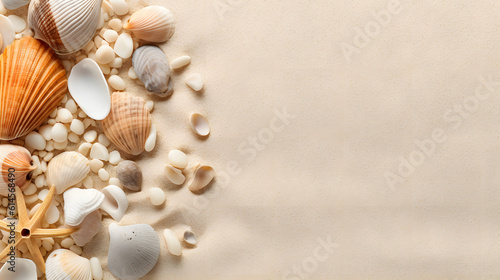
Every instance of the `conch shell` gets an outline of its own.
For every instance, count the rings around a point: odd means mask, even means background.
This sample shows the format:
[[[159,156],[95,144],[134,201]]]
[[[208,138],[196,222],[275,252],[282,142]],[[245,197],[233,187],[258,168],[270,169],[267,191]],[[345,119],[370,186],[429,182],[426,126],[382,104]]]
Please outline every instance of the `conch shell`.
[[[43,123],[50,114],[60,103],[67,90],[66,72],[61,62],[55,53],[44,43],[30,37],[24,37],[7,47],[0,57],[0,140],[10,140],[25,135]]]
[[[30,28],[34,30],[35,34],[35,38],[45,41],[57,54],[64,55],[71,54],[80,50],[87,45],[93,37],[100,18],[102,0],[33,0],[30,4],[28,14],[28,23]]]
[[[156,6],[152,5],[144,8],[134,13],[126,23],[125,22],[124,28],[130,30],[138,38],[148,42],[159,43],[164,42],[170,39],[174,33],[175,29],[175,24],[173,15],[167,8],[160,6]]]
[[[13,183],[12,185],[18,186],[22,189],[28,185],[31,179],[33,171],[37,168],[33,162],[30,153],[26,148],[19,146],[7,144],[1,144],[0,149],[1,177],[0,184],[0,195],[7,196],[9,193],[9,184]]]
[[[131,93],[125,92],[116,92],[112,94],[111,109],[109,114],[102,122],[103,130],[107,138],[113,142],[118,148],[131,155],[137,155],[144,151],[146,141],[150,133],[152,123],[152,119],[144,101],[142,98],[133,96]]]
[[[144,84],[147,90],[162,96],[167,96],[171,94],[173,90],[172,80],[170,78],[170,67],[166,55],[159,47],[150,45],[139,47],[134,53],[132,59],[133,68],[138,77]]]

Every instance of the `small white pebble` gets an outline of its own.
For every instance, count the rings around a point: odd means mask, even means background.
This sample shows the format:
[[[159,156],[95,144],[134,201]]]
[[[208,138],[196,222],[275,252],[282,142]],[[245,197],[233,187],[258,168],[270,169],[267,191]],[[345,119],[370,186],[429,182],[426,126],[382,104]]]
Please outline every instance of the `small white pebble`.
[[[170,229],[165,229],[163,233],[167,246],[168,251],[173,255],[178,256],[182,255],[182,250],[180,242],[175,235]]]
[[[68,248],[72,246],[73,244],[74,246],[74,240],[71,238],[66,238],[62,240],[61,243],[60,243],[63,248]]]
[[[45,218],[45,219],[48,224],[52,224],[56,223],[59,219],[60,215],[60,213],[57,207],[52,203],[49,207],[46,213]],[[50,251],[49,249],[48,251]]]
[[[44,189],[42,190],[38,193],[38,197],[42,202],[45,199],[49,192],[49,190],[48,189]]]
[[[127,33],[122,33],[118,38],[115,43],[114,48],[114,52],[119,56],[122,58],[126,59],[131,57],[134,49],[134,43],[132,37]],[[117,0],[120,1],[124,1],[122,0]]]
[[[111,43],[116,41],[118,37],[118,33],[114,30],[106,30],[103,35],[103,37],[107,42]]]
[[[79,143],[80,141],[80,137],[76,134],[74,132],[70,132],[68,135],[68,140],[72,143]]]
[[[157,187],[152,187],[149,192],[151,203],[156,206],[158,206],[164,203],[165,199],[165,194],[163,190]]]
[[[100,64],[107,64],[113,61],[115,58],[114,50],[110,46],[102,45],[97,49],[96,56],[97,62]]]
[[[38,130],[40,134],[44,137],[44,139],[48,141],[52,139],[52,134],[51,136],[52,130],[52,126],[48,125],[42,125]]]
[[[154,101],[149,101],[147,102],[146,103],[146,108],[149,109],[147,110],[151,112],[153,110],[154,106]]]
[[[102,37],[98,36],[97,35],[94,39],[94,43],[96,48],[99,48],[102,44],[102,43],[104,40]]]
[[[133,68],[134,67],[130,67],[128,73],[128,77],[131,79],[138,79],[138,77]]]
[[[85,128],[83,122],[77,119],[73,119],[70,126],[70,130],[76,134],[77,135],[82,135],[84,132]]]
[[[117,165],[121,160],[121,156],[119,152],[117,151],[113,151],[109,153],[109,163],[111,163],[113,165]]]
[[[195,91],[200,91],[203,87],[203,80],[200,74],[196,73],[193,73],[186,78],[185,82],[189,87]]]
[[[96,280],[102,280],[103,278],[103,271],[99,259],[95,257],[92,257],[90,260],[92,275],[93,279]]]
[[[62,142],[66,141],[68,133],[67,129],[65,125],[61,123],[57,123],[52,127],[51,136],[52,134],[52,139],[56,142]]]
[[[58,150],[62,150],[66,149],[68,142],[67,138],[65,141],[61,142],[54,142],[54,148]]]
[[[28,187],[24,189],[23,193],[26,195],[31,195],[35,193],[36,193],[37,189],[36,185],[34,183],[30,183]]]
[[[79,153],[80,153],[85,156],[87,156],[92,146],[92,144],[88,143],[82,143],[79,147],[78,149]]]
[[[25,20],[22,18],[16,15],[9,15],[8,18],[11,22],[15,32],[18,33],[19,33],[25,30],[27,25]]]
[[[183,152],[179,150],[171,150],[168,155],[168,159],[171,165],[177,168],[182,169],[186,168],[188,164],[188,159],[187,155]]]
[[[37,132],[35,132],[33,131],[28,134],[25,139],[25,145],[27,145],[27,146],[37,150],[44,150],[46,146],[46,140],[42,135]]]
[[[55,153],[49,152],[44,156],[43,160],[47,162],[48,162],[53,158],[54,154]]]
[[[83,251],[82,248],[76,245],[73,245],[68,249],[79,255],[81,255]]]
[[[69,110],[72,114],[75,114],[76,113],[78,108],[74,100],[72,99],[71,99],[67,101],[65,105],[65,108]]]
[[[128,13],[129,8],[125,0],[110,0],[110,3],[112,7],[114,12],[119,16],[124,15]]]
[[[109,77],[108,82],[111,87],[116,90],[120,91],[124,90],[126,86],[124,81],[120,77],[116,75],[113,75]]]
[[[121,68],[123,64],[123,59],[119,57],[115,58],[110,64],[109,62],[109,67],[116,68]]]
[[[188,65],[191,61],[191,57],[189,56],[182,56],[173,60],[170,64],[170,65],[172,68],[173,69],[178,69]]]
[[[157,137],[156,126],[153,124],[152,123],[150,133],[145,143],[145,151],[149,152],[153,150],[156,144],[156,139]]]
[[[104,135],[106,134],[99,134],[98,138],[98,142],[104,146],[107,147],[111,144],[110,140]]]
[[[100,169],[104,166],[104,164],[101,160],[97,159],[92,159],[90,162],[90,168],[94,173],[98,173]]]
[[[104,75],[109,75],[111,70],[109,66],[106,64],[99,64],[99,66]]]
[[[93,159],[99,159],[104,161],[108,161],[109,159],[109,153],[106,147],[103,145],[99,143],[95,143],[94,145],[93,143],[90,153],[90,157]]]
[[[86,132],[83,137],[84,137],[85,141],[86,141],[90,143],[96,140],[97,136],[97,132],[93,130]]]
[[[86,113],[82,110],[79,110],[78,115],[79,118],[86,118],[87,117]]]
[[[111,69],[110,75],[116,75],[120,72],[115,68]]]
[[[54,141],[48,141],[46,145],[45,150],[49,152],[54,150]]]
[[[83,49],[83,51],[87,54],[89,54],[95,46],[94,42],[92,39],[91,42],[90,40],[88,44],[87,42],[87,44]]]
[[[98,171],[98,175],[101,180],[105,182],[109,180],[110,176],[108,172],[104,169],[102,168]]]
[[[121,31],[123,25],[121,20],[117,18],[113,18],[115,19],[111,19],[108,23],[108,26],[112,28],[113,30],[117,32]]]
[[[118,178],[114,177],[113,177],[109,179],[109,184],[112,185],[121,186],[121,183]]]
[[[68,109],[64,108],[60,109],[59,109],[56,117],[56,121],[64,123],[68,123],[72,122],[73,118],[72,114]]]
[[[88,176],[82,181],[83,186],[87,188],[93,188],[93,182],[92,177]]]
[[[111,16],[115,15],[114,14],[113,8],[112,8],[111,4],[107,1],[102,1],[102,6],[105,12],[109,14]]]

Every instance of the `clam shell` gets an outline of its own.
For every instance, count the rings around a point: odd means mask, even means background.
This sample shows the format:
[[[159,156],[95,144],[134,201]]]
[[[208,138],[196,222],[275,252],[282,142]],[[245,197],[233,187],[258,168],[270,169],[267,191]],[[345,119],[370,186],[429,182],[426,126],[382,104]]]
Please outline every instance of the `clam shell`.
[[[160,6],[148,6],[132,14],[129,20],[125,23],[124,28],[133,32],[136,37],[149,42],[158,43],[164,42],[171,38],[175,30],[175,23],[173,15],[167,8]]]
[[[25,135],[43,123],[52,112],[60,103],[67,90],[67,84],[66,73],[60,60],[52,50],[42,42],[30,37],[24,37],[8,46],[0,57],[0,81],[1,85],[0,94],[0,140],[10,140]]]
[[[200,136],[207,136],[210,132],[210,126],[207,119],[202,115],[198,113],[193,113],[192,115],[191,113],[189,120],[191,127],[194,132]]]
[[[12,23],[6,16],[2,15],[0,15],[0,29],[1,45],[1,49],[0,53],[3,52],[6,47],[14,42],[16,33],[15,35],[14,27]]]
[[[128,200],[123,190],[119,187],[115,185],[110,185],[102,189],[102,193],[106,196],[100,208],[106,212],[114,219],[118,222],[122,219],[128,207]]]
[[[109,226],[110,242],[108,257],[108,267],[112,274],[116,277],[123,280],[136,279],[143,277],[155,266],[158,260],[160,252],[160,242],[157,234],[152,227],[146,224],[138,224],[126,226],[119,226],[114,223]]]
[[[97,233],[101,230],[102,222],[102,213],[98,210],[96,210],[91,213],[87,215],[83,221],[76,227],[71,227],[80,229],[76,232],[71,234],[71,236],[75,242],[75,244],[79,246],[83,246],[90,242]]]
[[[133,155],[137,155],[144,151],[146,141],[150,133],[152,121],[150,114],[143,99],[126,92],[116,92],[112,94],[111,109],[109,114],[102,122],[103,130],[107,138],[113,142],[118,148],[127,153]]]
[[[8,196],[9,191],[8,187],[9,187],[10,180],[9,174],[14,174],[15,182],[14,180],[15,185],[21,187],[22,190],[28,185],[31,179],[33,172],[36,168],[36,166],[33,162],[30,153],[26,148],[19,146],[7,144],[1,144],[0,149],[1,177],[0,184],[0,195]],[[13,167],[14,171],[13,172],[9,172]]]
[[[132,59],[133,68],[139,79],[141,80],[148,91],[158,94],[162,96],[167,96],[171,94],[173,90],[172,80],[170,78],[171,75],[170,68],[167,58],[163,51],[159,47],[148,45],[138,48],[134,53]]]
[[[11,280],[37,280],[37,270],[36,266],[33,261],[28,259],[20,258],[15,257],[15,267],[14,271],[8,271],[11,266],[9,263],[4,264],[0,270],[0,279]]]
[[[80,224],[88,214],[98,209],[104,200],[105,197],[103,193],[95,189],[82,189],[75,188],[67,190],[64,194],[64,211],[65,223],[71,226],[76,226]]]
[[[102,0],[81,0],[77,1],[71,0],[33,0],[30,4],[28,14],[28,23],[30,28],[34,30],[35,34],[35,38],[43,40],[57,53],[61,55],[71,54],[82,49],[93,37],[100,18]]]
[[[215,176],[215,170],[210,166],[205,165],[201,165],[196,168],[196,169],[193,177],[188,185],[188,189],[193,192],[200,190],[204,188],[212,181]]]
[[[80,182],[86,177],[90,170],[90,163],[88,159],[80,153],[71,151],[60,154],[52,159],[47,167],[46,178],[49,186],[55,185],[57,194],[60,194],[70,187]]]
[[[24,6],[29,4],[30,2],[30,0],[2,0],[2,2],[5,8],[9,10],[13,10]]]
[[[60,280],[64,279],[81,280],[92,280],[91,264],[89,260],[83,257],[79,256],[73,252],[69,250],[63,249],[57,249],[51,253],[47,259],[46,264],[46,276],[47,280]]]

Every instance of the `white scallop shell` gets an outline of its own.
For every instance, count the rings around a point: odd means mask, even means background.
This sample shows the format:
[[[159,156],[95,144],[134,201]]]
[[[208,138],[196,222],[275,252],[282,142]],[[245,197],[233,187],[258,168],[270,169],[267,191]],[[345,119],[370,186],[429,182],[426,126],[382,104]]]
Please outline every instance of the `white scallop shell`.
[[[24,6],[29,4],[30,2],[30,0],[2,0],[2,2],[5,8],[9,10],[13,10]]]
[[[134,71],[138,77],[144,84],[145,88],[149,91],[163,96],[167,96],[171,94],[173,90],[172,80],[170,78],[171,75],[170,68],[166,55],[164,53],[158,46],[147,45],[139,48],[133,53],[132,62]]]
[[[12,23],[6,16],[2,15],[0,15],[0,33],[2,41],[0,54],[2,52],[3,52],[6,47],[14,42],[15,38],[15,34],[14,27]]]
[[[57,194],[60,194],[70,187],[78,183],[86,177],[90,170],[90,163],[88,159],[80,153],[71,151],[60,154],[52,159],[49,163],[46,174],[47,182],[49,187],[55,185]]]
[[[122,280],[128,280],[137,279],[143,277],[155,266],[158,260],[160,252],[160,242],[157,234],[152,227],[146,224],[138,224],[126,226],[118,226],[115,222],[109,226],[110,241],[108,257],[108,267],[112,274]]]
[[[195,133],[199,135],[205,137],[206,135],[207,137],[210,132],[210,126],[207,119],[202,115],[198,113],[194,113],[192,114],[191,114],[189,119],[191,127]]]
[[[95,189],[82,189],[74,188],[68,190],[64,192],[64,211],[65,223],[71,226],[76,226],[80,224],[84,220],[87,215],[96,210],[100,207],[105,198],[104,194],[99,191]]]
[[[87,215],[83,221],[78,226],[72,228],[79,228],[77,232],[71,234],[71,236],[75,242],[75,244],[79,246],[83,246],[90,242],[97,233],[101,230],[102,222],[102,215],[99,209]]]
[[[202,165],[197,167],[194,173],[193,177],[188,185],[188,189],[193,192],[198,191],[204,188],[212,181],[215,176],[215,171],[211,166],[203,165]]]
[[[102,193],[106,196],[100,208],[109,214],[112,218],[118,222],[122,219],[128,207],[128,201],[126,195],[123,190],[119,187],[115,185],[110,185],[102,189]]]
[[[132,14],[129,20],[125,23],[124,28],[133,32],[136,37],[149,42],[158,43],[164,42],[171,38],[175,30],[175,23],[173,15],[168,9],[162,6],[156,6],[152,5],[144,8]]]
[[[35,38],[43,40],[57,53],[61,55],[71,54],[80,50],[93,38],[101,13],[101,8],[102,0],[81,0],[77,1],[71,0],[33,0],[30,4],[28,14],[28,23],[30,28],[34,30],[35,34]]]
[[[28,259],[20,258],[15,257],[15,266],[14,271],[10,271],[9,268],[12,267],[8,262],[4,264],[0,270],[0,279],[17,280],[37,280],[37,270],[36,266],[33,261]]]
[[[89,260],[83,257],[79,256],[73,252],[69,250],[63,249],[59,249],[52,252],[47,259],[46,264],[46,276],[47,280],[63,280],[67,279],[76,280],[92,280],[91,264]]]

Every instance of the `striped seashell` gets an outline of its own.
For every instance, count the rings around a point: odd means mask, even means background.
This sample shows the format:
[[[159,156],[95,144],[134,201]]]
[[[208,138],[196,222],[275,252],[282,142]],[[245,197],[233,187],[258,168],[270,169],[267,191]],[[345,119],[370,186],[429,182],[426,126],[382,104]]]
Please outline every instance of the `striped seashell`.
[[[58,155],[51,160],[47,168],[46,174],[47,182],[49,187],[55,185],[57,194],[60,194],[70,187],[78,183],[85,178],[90,171],[90,163],[88,159],[80,153],[72,151],[64,152]]]
[[[92,276],[91,265],[89,260],[85,258],[80,256],[69,250],[63,249],[57,249],[51,253],[47,259],[46,264],[46,280],[61,280],[65,279],[78,280],[92,280]]]
[[[2,178],[0,181],[0,195],[8,196],[9,192],[9,183],[14,183],[22,189],[26,187],[30,183],[33,171],[37,168],[33,162],[30,153],[26,148],[19,146],[7,144],[2,144],[0,147],[1,174]],[[9,174],[14,174],[9,176]]]
[[[173,90],[172,80],[170,78],[171,74],[169,64],[166,55],[159,47],[150,45],[139,47],[134,53],[132,59],[133,68],[139,79],[141,80],[148,91],[155,93],[161,96],[167,96],[171,94]]]
[[[144,8],[132,14],[129,20],[125,23],[124,28],[133,32],[134,35],[140,39],[148,42],[159,43],[164,42],[170,39],[174,33],[175,29],[175,23],[173,15],[167,8],[160,6],[156,6],[152,5]]]
[[[152,119],[144,101],[142,98],[133,96],[131,93],[125,92],[116,92],[112,94],[111,106],[111,110],[109,114],[102,122],[103,130],[107,138],[113,142],[118,148],[127,153],[133,155],[137,155],[144,151],[146,141],[150,133],[152,123]]]
[[[30,37],[24,37],[7,47],[0,57],[0,140],[10,140],[25,135],[43,123],[54,109],[59,105],[67,90],[67,83],[66,72],[59,58],[46,44]]]
[[[96,30],[101,14],[101,8],[102,0],[33,0],[30,4],[28,14],[28,25],[35,31],[35,38],[45,41],[57,54],[64,55],[71,54],[80,50],[92,39]]]

